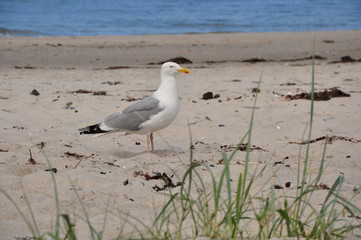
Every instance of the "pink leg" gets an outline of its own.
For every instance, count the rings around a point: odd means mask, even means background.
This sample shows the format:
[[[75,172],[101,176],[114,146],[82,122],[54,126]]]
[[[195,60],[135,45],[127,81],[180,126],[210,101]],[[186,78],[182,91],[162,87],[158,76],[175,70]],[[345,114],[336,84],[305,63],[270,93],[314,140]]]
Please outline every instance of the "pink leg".
[[[153,132],[152,132],[148,134],[147,135],[147,146],[148,152],[153,152],[154,150],[153,136]]]

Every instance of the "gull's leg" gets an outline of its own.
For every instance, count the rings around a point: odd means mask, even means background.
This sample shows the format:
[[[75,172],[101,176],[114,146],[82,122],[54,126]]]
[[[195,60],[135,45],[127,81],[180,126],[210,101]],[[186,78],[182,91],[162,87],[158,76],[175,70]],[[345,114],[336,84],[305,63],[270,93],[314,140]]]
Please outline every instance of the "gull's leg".
[[[149,154],[150,151],[150,134],[147,134],[147,148]]]
[[[152,153],[154,151],[154,147],[153,136],[153,132],[151,132],[150,135],[151,151]]]
[[[153,152],[154,150],[153,136],[153,132],[152,132],[148,134],[147,135],[147,146],[148,152]]]

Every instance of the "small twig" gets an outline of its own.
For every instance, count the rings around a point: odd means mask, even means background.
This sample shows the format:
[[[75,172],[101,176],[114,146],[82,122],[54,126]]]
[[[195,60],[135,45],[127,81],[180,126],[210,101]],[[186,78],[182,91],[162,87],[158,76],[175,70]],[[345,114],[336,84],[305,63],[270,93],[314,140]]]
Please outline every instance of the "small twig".
[[[274,91],[272,93],[276,95],[278,95],[282,97],[286,96],[285,95],[285,94],[278,93]]]
[[[36,161],[33,159],[31,150],[29,147],[30,158],[28,159],[28,163],[34,165],[36,164]]]
[[[75,170],[79,164],[80,164],[83,159],[80,159],[79,161],[74,168]]]

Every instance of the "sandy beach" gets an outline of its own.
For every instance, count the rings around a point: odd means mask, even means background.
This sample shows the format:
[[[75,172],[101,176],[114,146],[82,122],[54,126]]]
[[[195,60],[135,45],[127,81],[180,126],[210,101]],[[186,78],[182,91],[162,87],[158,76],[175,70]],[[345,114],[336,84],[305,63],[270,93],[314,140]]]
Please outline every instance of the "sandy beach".
[[[299,151],[309,119],[310,101],[301,99],[286,101],[284,96],[310,92],[312,71],[312,56],[315,51],[315,90],[319,92],[336,88],[349,96],[335,97],[325,101],[316,101],[312,136],[310,173],[317,173],[323,150],[323,136],[333,137],[327,148],[325,159],[325,170],[321,182],[330,187],[339,175],[344,175],[345,181],[342,196],[349,200],[360,185],[361,157],[361,30],[348,31],[276,33],[236,33],[99,37],[0,37],[0,117],[2,124],[0,132],[0,187],[10,195],[23,211],[27,213],[26,199],[30,202],[41,233],[49,232],[54,222],[55,208],[53,184],[47,159],[54,170],[62,213],[67,213],[74,219],[79,239],[89,239],[89,231],[82,216],[82,207],[75,193],[77,192],[87,209],[89,217],[95,227],[102,227],[107,203],[112,212],[107,217],[104,239],[114,239],[120,231],[122,220],[119,212],[127,213],[149,224],[166,199],[164,191],[156,192],[153,187],[165,185],[161,180],[146,181],[144,177],[134,173],[167,173],[175,183],[180,181],[190,157],[190,131],[194,149],[193,161],[208,165],[217,179],[223,168],[221,152],[229,152],[248,131],[258,81],[261,80],[255,114],[252,144],[256,148],[251,153],[251,169],[267,165],[265,175],[255,184],[255,188],[264,186],[271,175],[280,187],[291,181],[291,189],[295,189]],[[115,134],[96,138],[78,135],[79,128],[100,122],[107,116],[152,93],[159,86],[159,70],[161,63],[174,58],[183,61],[180,65],[192,71],[187,75],[179,75],[177,79],[181,101],[177,119],[168,127],[155,134],[155,153],[147,153],[146,136]],[[4,195],[0,193],[0,239],[24,239],[32,235],[13,205]],[[232,176],[236,179],[243,166],[245,151],[239,151],[231,165]],[[357,196],[352,203],[361,208],[361,196]],[[213,92],[213,99],[201,99],[206,92]],[[269,193],[269,187],[265,187],[264,194]],[[314,204],[321,204],[317,197]]]

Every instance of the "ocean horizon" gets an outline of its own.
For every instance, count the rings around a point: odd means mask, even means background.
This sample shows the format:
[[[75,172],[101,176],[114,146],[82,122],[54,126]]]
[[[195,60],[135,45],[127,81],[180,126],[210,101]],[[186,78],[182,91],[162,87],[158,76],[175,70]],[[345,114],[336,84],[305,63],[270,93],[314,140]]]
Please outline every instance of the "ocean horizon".
[[[76,1],[66,0],[0,0],[0,37],[13,36],[106,36],[131,35],[170,34],[236,32],[281,32],[304,31],[351,30],[361,29],[361,0],[330,1],[318,0],[296,0],[292,1],[280,0],[252,0],[238,1],[234,0],[218,1],[213,0],[205,1],[195,1],[187,0],[179,1],[167,0],[150,1],[142,0],[123,1],[111,0],[98,1],[92,0],[80,0]]]

